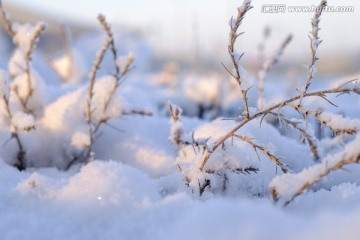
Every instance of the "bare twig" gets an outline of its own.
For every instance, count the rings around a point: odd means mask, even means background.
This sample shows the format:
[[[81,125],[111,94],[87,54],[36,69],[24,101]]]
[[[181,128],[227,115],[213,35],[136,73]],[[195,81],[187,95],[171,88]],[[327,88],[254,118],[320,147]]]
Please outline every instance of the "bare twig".
[[[204,159],[199,166],[199,169],[202,170],[210,157],[212,152],[214,152],[219,146],[223,145],[225,141],[233,136],[238,130],[251,121],[268,113],[274,110],[282,107],[288,104],[300,99],[302,97],[319,97],[322,95],[330,94],[347,93],[355,92],[356,93],[360,92],[360,87],[352,87],[342,88],[342,85],[331,89],[307,93],[304,95],[299,95],[288,99],[273,105],[263,110],[256,113],[248,118],[242,120],[242,121],[226,134],[223,137],[219,138],[209,150],[210,150],[208,154],[205,154]]]
[[[317,10],[311,22],[312,26],[312,30],[309,36],[310,40],[311,54],[311,60],[310,64],[308,68],[308,74],[304,90],[300,91],[301,96],[299,100],[299,104],[297,105],[301,106],[302,100],[304,96],[307,92],[311,84],[311,82],[315,75],[316,71],[315,63],[320,59],[317,57],[317,53],[318,47],[322,41],[319,37],[319,32],[320,28],[319,27],[320,17],[324,8],[325,8],[327,4],[327,0],[322,0],[320,4],[317,8]]]
[[[106,112],[117,90],[120,85],[123,78],[131,69],[132,64],[134,60],[133,56],[129,56],[125,65],[122,69],[118,63],[117,51],[115,46],[113,34],[110,26],[103,15],[99,15],[98,18],[99,21],[106,33],[107,37],[102,47],[97,56],[90,73],[89,78],[88,97],[86,105],[86,119],[89,126],[89,130],[90,144],[85,153],[83,153],[79,156],[75,156],[73,160],[69,164],[67,167],[68,168],[80,159],[85,158],[85,162],[89,161],[90,157],[92,153],[93,147],[97,133],[101,126],[106,123],[114,117],[110,116],[106,116]],[[96,77],[98,71],[108,49],[111,51],[115,68],[115,72],[113,76],[115,77],[115,83],[112,87],[101,109],[101,116],[99,120],[95,121],[93,114],[95,110],[92,105],[92,101],[94,96],[94,89]],[[150,113],[143,111],[132,111],[131,113],[135,114],[150,115]]]
[[[2,20],[3,21],[6,32],[8,33],[10,37],[13,37],[15,34],[14,30],[12,28],[12,24],[8,15],[3,8],[2,1],[3,0],[0,0],[0,13]]]
[[[279,122],[284,122],[288,125],[289,125],[294,129],[298,131],[301,135],[302,139],[305,140],[308,145],[312,155],[313,155],[315,161],[319,161],[320,157],[318,147],[316,143],[317,141],[316,137],[308,132],[308,129],[300,126],[298,125],[302,122],[296,122],[288,119],[283,115],[274,113],[272,112],[267,113],[273,115],[279,119]]]
[[[89,77],[88,97],[86,105],[86,119],[89,126],[90,145],[87,156],[91,153],[95,135],[95,129],[93,121],[93,113],[95,109],[92,108],[92,101],[94,94],[94,89],[95,81],[98,69],[99,69],[104,57],[107,50],[110,44],[110,40],[106,38],[106,40],[98,54],[94,63],[91,71]]]
[[[116,48],[113,35],[110,24],[106,22],[106,20],[104,16],[100,14],[98,17],[98,19],[100,23],[105,31],[107,35],[109,43],[108,48],[111,52],[112,53],[115,70],[114,77],[116,78],[116,82],[113,87],[110,91],[108,97],[104,103],[102,110],[102,114],[104,115],[108,108],[114,96],[116,91],[120,85],[123,78],[131,69],[131,67],[135,59],[132,55],[128,55],[127,61],[124,67],[121,69],[119,64],[118,63],[117,49]],[[102,123],[108,121],[108,119],[104,118],[106,119],[101,119],[96,126],[95,129],[98,129]]]
[[[34,90],[32,86],[31,73],[31,69],[30,65],[31,61],[31,56],[34,50],[36,44],[39,38],[41,33],[46,29],[46,25],[43,23],[39,23],[41,24],[38,24],[34,33],[30,41],[29,48],[26,52],[24,56],[26,67],[25,72],[27,76],[27,81],[28,93],[24,99],[19,98],[23,107],[26,112],[31,112],[31,110],[29,110],[27,106],[30,98],[33,94]]]
[[[252,138],[244,136],[233,134],[233,137],[235,137],[249,144],[254,150],[257,154],[257,150],[259,150],[268,158],[275,163],[275,165],[280,167],[283,173],[287,173],[288,171],[285,165],[281,162],[279,158],[274,155],[268,148],[261,146],[255,143],[254,142]]]
[[[19,170],[21,171],[25,169],[26,169],[26,158],[25,160],[26,153],[24,149],[23,144],[20,138],[19,134],[19,130],[16,124],[14,124],[13,119],[13,115],[11,111],[8,97],[6,93],[6,91],[4,91],[3,96],[1,96],[4,103],[6,113],[8,118],[11,125],[12,132],[11,133],[11,138],[15,139],[18,146],[17,162],[15,163],[15,167]]]
[[[125,110],[127,111],[123,111],[122,114],[123,115],[134,115],[147,116],[151,116],[154,114],[150,111],[146,110]]]
[[[231,74],[235,79],[239,85],[241,91],[241,95],[244,106],[244,110],[243,115],[245,118],[249,118],[249,111],[247,95],[249,89],[246,85],[245,87],[243,81],[240,71],[241,66],[240,68],[239,62],[243,55],[244,54],[237,54],[235,50],[235,45],[237,38],[243,33],[238,33],[239,26],[240,26],[245,15],[252,7],[251,4],[251,0],[245,0],[242,5],[242,6],[238,8],[238,14],[236,18],[236,19],[231,18],[230,23],[230,30],[228,50],[233,66],[235,70],[235,74]],[[226,68],[229,73],[230,71]]]

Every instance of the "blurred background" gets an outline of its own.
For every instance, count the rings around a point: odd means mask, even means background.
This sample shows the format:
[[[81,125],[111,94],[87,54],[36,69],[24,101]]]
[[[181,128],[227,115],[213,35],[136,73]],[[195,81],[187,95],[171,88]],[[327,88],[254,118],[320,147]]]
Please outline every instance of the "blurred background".
[[[3,0],[3,6],[13,19],[22,22],[35,22],[41,20],[48,24],[46,35],[41,40],[41,51],[50,58],[61,52],[64,47],[64,29],[71,33],[73,42],[80,48],[87,48],[91,52],[103,42],[101,36],[90,40],[92,36],[100,35],[101,29],[97,23],[96,16],[100,13],[105,15],[120,37],[119,43],[124,52],[131,50],[143,60],[137,63],[139,70],[148,71],[160,70],[170,63],[181,69],[193,71],[212,71],[226,74],[220,62],[228,63],[227,49],[228,23],[231,16],[236,14],[236,9],[243,2],[239,0],[199,0],[195,1],[187,0],[178,1],[160,0],[134,0],[130,1],[120,0],[104,0],[100,1],[90,0],[10,0]],[[293,34],[293,40],[286,50],[281,62],[273,71],[282,71],[304,72],[303,65],[308,63],[310,55],[308,33],[311,28],[310,20],[314,13],[297,12],[293,13],[262,13],[262,4],[270,4],[268,0],[264,1],[258,0],[253,2],[254,7],[245,19],[241,28],[247,33],[240,37],[238,44],[238,52],[246,52],[242,62],[244,67],[249,71],[258,69],[259,63],[259,46],[264,40],[263,34],[265,27],[270,27],[270,35],[264,46],[265,55],[272,54],[289,33]],[[328,0],[330,6],[354,6],[354,12],[338,13],[324,13],[321,19],[321,28],[320,36],[324,41],[319,50],[320,61],[318,66],[319,72],[329,74],[354,73],[360,70],[360,0]],[[9,38],[3,31],[0,38],[1,64],[6,64],[6,56],[11,50],[12,46]],[[318,5],[319,1],[307,0],[298,1],[272,0],[271,4],[304,5]]]

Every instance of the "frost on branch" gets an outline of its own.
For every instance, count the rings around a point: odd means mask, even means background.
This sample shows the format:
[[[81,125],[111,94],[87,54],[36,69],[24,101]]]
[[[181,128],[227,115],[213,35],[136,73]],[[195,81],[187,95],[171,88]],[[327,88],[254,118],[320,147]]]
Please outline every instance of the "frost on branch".
[[[43,91],[39,85],[43,84],[41,79],[31,65],[32,55],[41,34],[45,29],[45,24],[41,22],[34,25],[34,26],[28,23],[23,24],[17,23],[11,23],[11,36],[16,48],[9,61],[9,73],[14,82],[11,83],[12,95],[11,101],[15,101],[24,112],[32,114],[36,116],[41,114],[45,99]]]
[[[243,33],[239,33],[238,30],[241,24],[243,19],[248,11],[252,8],[251,4],[251,0],[245,0],[242,5],[242,6],[238,8],[238,13],[236,19],[231,18],[230,23],[230,30],[229,39],[228,52],[231,58],[232,63],[235,70],[235,73],[224,66],[231,76],[235,79],[238,84],[240,88],[242,99],[244,106],[243,117],[249,118],[249,110],[248,103],[247,94],[250,88],[243,80],[241,73],[242,68],[239,63],[243,55],[236,52],[235,49],[235,45],[237,38]]]
[[[327,4],[327,0],[322,0],[320,4],[317,8],[317,10],[314,16],[311,21],[312,29],[309,36],[310,40],[311,52],[311,61],[308,67],[308,73],[306,82],[303,90],[300,91],[301,97],[298,105],[301,106],[302,100],[304,96],[307,92],[311,84],[311,82],[315,75],[317,71],[315,64],[320,59],[317,57],[317,53],[318,47],[322,41],[320,40],[319,35],[320,28],[319,27],[320,17],[324,8]]]
[[[360,135],[357,135],[355,139],[351,142],[345,146],[343,150],[333,155],[328,156],[320,163],[304,170],[297,174],[288,174],[280,176],[275,177],[271,183],[270,187],[273,199],[281,204],[287,204],[293,200],[297,196],[303,193],[307,189],[314,184],[318,182],[325,176],[329,174],[330,172],[342,169],[342,167],[348,164],[357,163],[360,161]]]
[[[323,125],[324,125],[328,127],[336,134],[345,134],[352,135],[357,133],[360,126],[360,120],[344,118],[343,116],[334,114],[330,112],[322,112],[318,114],[317,113],[316,117],[319,122]]]
[[[42,22],[40,22],[34,25],[27,23],[23,24],[15,23],[12,26],[12,28],[15,33],[13,37],[13,42],[24,56],[30,52],[35,48],[38,41],[38,37],[41,32],[44,31],[46,25]]]
[[[120,85],[130,70],[134,61],[134,57],[131,53],[126,57],[126,61],[120,60],[119,59],[110,24],[108,23],[103,15],[99,15],[98,20],[105,32],[106,36],[103,46],[97,54],[90,73],[89,76],[89,85],[87,89],[87,97],[85,105],[84,114],[85,120],[88,126],[89,145],[80,155],[75,155],[66,168],[70,168],[74,163],[78,162],[86,163],[91,160],[91,154],[93,154],[93,146],[101,126],[109,121],[118,117],[122,114],[122,109],[119,98],[116,93]],[[111,52],[115,72],[113,74],[104,76],[100,78],[96,76],[104,59],[107,51]]]

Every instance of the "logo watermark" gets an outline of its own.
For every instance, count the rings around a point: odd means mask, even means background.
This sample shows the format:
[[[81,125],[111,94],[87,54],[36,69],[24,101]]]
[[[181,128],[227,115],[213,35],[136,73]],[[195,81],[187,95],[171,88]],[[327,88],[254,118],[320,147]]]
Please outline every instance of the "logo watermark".
[[[320,10],[322,10],[318,8],[320,7],[315,5],[307,6],[288,6],[285,4],[266,4],[262,5],[262,13],[283,13],[287,12],[291,13],[300,12],[315,12]],[[352,6],[323,6],[325,7],[321,7],[323,12],[346,13],[353,12],[354,12],[356,7]]]

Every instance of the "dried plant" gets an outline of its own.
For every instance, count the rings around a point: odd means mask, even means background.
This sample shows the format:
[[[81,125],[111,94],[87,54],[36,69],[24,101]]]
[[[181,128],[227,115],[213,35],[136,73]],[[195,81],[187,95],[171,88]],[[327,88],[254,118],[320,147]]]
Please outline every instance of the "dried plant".
[[[247,95],[250,88],[242,77],[240,61],[243,55],[244,54],[240,54],[235,51],[235,43],[239,36],[243,34],[238,32],[240,26],[247,12],[252,8],[251,4],[251,0],[247,0],[243,2],[242,6],[238,8],[238,13],[236,19],[231,18],[230,23],[230,30],[228,50],[235,72],[229,70],[225,67],[238,84],[240,88],[242,100],[244,105],[243,117],[249,118],[249,112],[248,99]]]
[[[294,198],[302,194],[310,187],[321,180],[325,176],[334,171],[340,170],[346,165],[355,163],[359,163],[360,159],[360,153],[359,149],[360,139],[360,135],[358,135],[355,140],[346,145],[344,149],[340,152],[334,155],[328,156],[320,163],[302,171],[296,174],[289,174],[277,177],[271,182],[270,187],[272,197],[275,202],[280,202],[280,204],[285,205],[289,204]]]
[[[28,93],[23,99],[18,93],[18,97],[20,101],[25,112],[32,113],[32,111],[28,106],[29,99],[31,98],[34,92],[34,89],[32,85],[32,76],[30,64],[32,59],[31,56],[34,50],[36,44],[39,39],[41,33],[46,29],[46,25],[43,23],[41,23],[36,26],[35,32],[30,40],[30,45],[24,56],[26,66],[25,70],[27,77],[27,83]]]
[[[308,74],[305,86],[303,90],[299,91],[301,96],[299,100],[298,106],[301,106],[302,100],[307,92],[311,84],[311,82],[315,75],[317,70],[315,64],[319,59],[317,55],[317,51],[320,44],[321,44],[322,40],[320,40],[319,35],[318,36],[320,30],[319,25],[320,21],[320,17],[324,8],[325,8],[327,4],[327,0],[322,0],[316,11],[315,16],[313,17],[311,22],[312,26],[312,30],[310,35],[309,36],[310,40],[311,52],[311,62],[309,66],[308,67]]]
[[[10,126],[11,138],[3,144],[6,145],[10,140],[15,139],[18,147],[17,159],[15,165],[20,170],[26,169],[28,163],[27,162],[25,148],[20,136],[20,132],[25,131],[26,133],[35,129],[35,120],[33,116],[26,114],[29,113],[33,114],[33,110],[28,107],[29,100],[33,94],[34,90],[32,86],[31,62],[31,56],[40,35],[45,29],[45,24],[39,23],[35,28],[29,39],[27,40],[28,46],[22,54],[25,65],[23,71],[26,75],[27,94],[23,97],[18,94],[18,90],[15,85],[14,92],[9,92],[7,82],[5,77],[1,76],[2,82],[1,98],[4,104],[5,114],[8,120]],[[10,37],[13,38],[13,42],[16,43],[16,48],[21,49],[20,43],[15,40],[16,34],[17,34],[13,27],[13,23],[11,22],[10,18],[3,8],[1,0],[0,3],[0,14],[6,30]],[[11,93],[15,93],[21,104],[23,111],[13,110],[11,107],[10,99]]]
[[[171,124],[170,142],[177,146],[178,150],[183,152],[186,155],[185,151],[182,150],[184,147],[191,146],[195,154],[203,154],[209,150],[208,142],[210,138],[195,138],[193,131],[191,135],[187,136],[184,133],[183,126],[181,122],[181,116],[182,110],[177,106],[169,102],[168,107],[171,118],[170,124]],[[227,188],[228,177],[227,174],[229,172],[240,174],[245,174],[256,173],[260,170],[254,167],[250,167],[242,168],[229,166],[225,161],[224,168],[220,170],[208,169],[204,170],[203,172],[209,175],[215,175],[223,178],[223,182],[222,191],[225,192]],[[262,152],[271,158],[275,161],[279,160],[272,154],[270,150],[260,146],[254,143],[251,138],[240,136],[236,136],[234,137],[242,138],[253,148]],[[199,179],[198,182],[198,191],[200,198],[207,188],[211,188],[211,182],[209,179],[205,179],[202,183]],[[178,170],[182,176],[187,186],[189,186],[192,180],[192,177],[187,175],[184,171],[180,164],[177,164]]]
[[[8,15],[5,11],[2,5],[2,1],[0,0],[0,13],[5,29],[10,36],[12,37],[16,34],[15,33],[12,28],[12,24]]]
[[[123,66],[120,66],[116,48],[112,31],[110,26],[103,15],[99,15],[98,18],[99,22],[105,31],[106,35],[105,41],[101,49],[97,55],[89,75],[89,86],[87,90],[87,98],[85,110],[85,115],[86,121],[89,127],[89,142],[86,147],[85,151],[78,155],[68,164],[67,168],[70,168],[74,163],[79,161],[86,162],[90,161],[93,155],[93,146],[98,133],[101,126],[114,118],[114,116],[108,115],[106,113],[113,98],[118,88],[130,70],[131,70],[134,59],[133,55],[128,55],[126,62]],[[115,72],[113,75],[115,81],[102,105],[100,110],[93,107],[94,89],[98,71],[108,49],[110,50],[113,60]],[[132,111],[123,113],[128,114],[134,114],[151,115],[151,113],[144,111]],[[100,118],[94,117],[94,110],[100,111]]]
[[[230,74],[238,82],[242,96],[242,100],[245,108],[241,118],[236,120],[240,121],[235,127],[216,140],[212,145],[207,142],[187,141],[184,142],[188,144],[200,143],[202,158],[198,167],[200,172],[205,172],[209,170],[205,167],[209,160],[220,147],[224,150],[227,144],[231,144],[234,138],[247,143],[256,151],[260,151],[278,167],[280,167],[285,177],[288,172],[288,167],[283,164],[278,157],[271,152],[267,147],[259,145],[251,138],[237,134],[239,130],[252,121],[259,118],[263,119],[268,114],[272,115],[278,118],[279,122],[290,126],[301,134],[303,140],[307,143],[314,158],[317,162],[321,157],[318,150],[317,140],[313,133],[309,130],[308,117],[312,116],[322,124],[330,128],[337,134],[343,134],[351,135],[357,133],[357,128],[347,120],[337,115],[331,115],[329,118],[329,114],[318,110],[312,110],[308,109],[302,105],[302,99],[307,98],[314,97],[326,100],[329,104],[333,104],[328,98],[330,94],[360,93],[360,88],[358,85],[350,86],[351,83],[355,83],[356,80],[352,80],[330,89],[311,92],[308,91],[316,72],[315,64],[318,59],[317,54],[318,47],[321,42],[318,35],[320,18],[323,8],[327,3],[323,0],[318,8],[312,21],[312,31],[310,36],[311,48],[311,62],[309,66],[307,79],[303,90],[299,91],[299,95],[290,98],[279,102],[260,110],[249,112],[249,107],[247,99],[247,94],[250,88],[244,88],[244,81],[241,76],[239,61],[242,55],[236,54],[234,47],[236,39],[239,36],[238,29],[247,11],[252,8],[251,1],[245,0],[243,4],[238,10],[238,15],[236,19],[231,19],[230,43],[228,47],[229,54],[235,70],[231,71],[225,67]],[[288,36],[280,48],[273,57],[269,59],[262,71],[264,77],[271,67],[275,64],[285,48],[291,40],[291,36]],[[296,110],[302,118],[297,121],[288,118],[283,113],[283,108],[291,108]],[[205,179],[202,184],[199,183],[200,192],[211,187],[210,179]],[[179,133],[172,142],[178,145],[184,143]],[[335,116],[345,123],[340,127],[331,121]],[[174,110],[170,108],[170,112],[174,119],[178,119],[177,114],[174,114]],[[185,175],[185,180],[190,178]],[[181,133],[181,131],[171,131]],[[349,162],[347,159],[343,161]]]
[[[16,124],[14,124],[13,118],[13,114],[10,107],[9,99],[7,91],[6,80],[2,78],[3,83],[1,87],[3,88],[1,92],[2,94],[1,98],[4,103],[6,113],[11,126],[10,128],[12,129],[11,134],[11,139],[15,139],[18,147],[17,160],[16,164],[15,162],[15,167],[17,167],[20,171],[25,169],[26,167],[26,161],[25,157],[26,153],[24,149],[23,144],[20,138],[19,134],[19,130]]]

